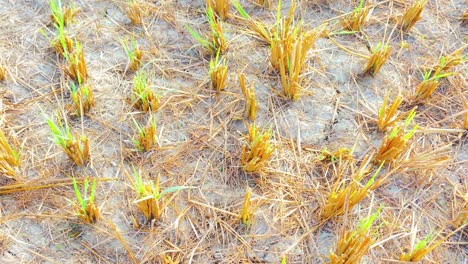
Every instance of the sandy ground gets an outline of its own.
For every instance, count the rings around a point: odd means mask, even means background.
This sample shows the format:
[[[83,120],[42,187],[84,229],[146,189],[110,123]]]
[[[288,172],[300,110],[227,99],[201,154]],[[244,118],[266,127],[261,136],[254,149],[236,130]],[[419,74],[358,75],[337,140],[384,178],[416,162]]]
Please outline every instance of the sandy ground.
[[[6,135],[18,143],[23,158],[21,172],[26,182],[88,176],[113,179],[98,184],[96,201],[103,217],[94,225],[82,225],[75,216],[70,201],[74,199],[73,188],[69,186],[14,193],[0,196],[0,263],[159,263],[163,254],[179,257],[182,263],[280,263],[284,255],[289,263],[325,263],[329,252],[343,231],[354,227],[358,221],[382,205],[382,212],[376,224],[376,241],[364,258],[362,263],[396,263],[399,255],[413,243],[428,233],[439,233],[442,238],[456,229],[449,222],[457,217],[467,201],[467,134],[462,129],[464,100],[468,97],[465,64],[454,69],[455,74],[444,81],[428,103],[419,106],[416,121],[420,127],[414,138],[410,152],[414,154],[451,144],[446,153],[451,159],[443,168],[395,172],[387,183],[371,193],[350,211],[316,228],[320,207],[325,201],[335,176],[333,168],[318,160],[318,151],[324,147],[332,150],[355,147],[354,157],[359,161],[368,153],[377,150],[384,135],[378,132],[375,125],[376,112],[386,94],[410,96],[421,79],[421,71],[437,62],[440,57],[467,44],[467,26],[461,24],[460,17],[468,7],[466,1],[430,0],[420,20],[407,36],[396,30],[389,41],[392,51],[390,60],[375,77],[360,76],[365,60],[339,49],[329,38],[318,39],[308,57],[303,95],[296,102],[282,98],[280,80],[269,64],[269,49],[252,36],[240,20],[231,16],[224,24],[229,47],[225,55],[229,66],[228,87],[219,94],[211,89],[207,72],[209,59],[184,28],[185,23],[202,32],[208,32],[203,1],[146,1],[151,11],[142,26],[133,26],[122,10],[124,2],[101,0],[72,1],[81,10],[68,30],[83,46],[96,106],[83,119],[70,119],[72,128],[87,133],[91,142],[91,163],[85,167],[76,167],[57,146],[52,144],[44,115],[51,116],[56,109],[64,109],[70,100],[65,86],[66,80],[56,55],[39,29],[52,30],[48,1],[0,0],[0,63],[7,68],[7,80],[0,83],[2,119],[1,126]],[[132,117],[144,123],[146,115],[135,111],[126,101],[131,91],[133,74],[126,72],[127,59],[119,41],[133,35],[144,51],[144,68],[151,74],[152,88],[162,95],[163,106],[157,114],[159,148],[145,153],[134,152],[131,140],[135,134]],[[236,74],[242,71],[254,83],[259,105],[257,125],[273,128],[276,151],[261,180],[258,176],[245,174],[240,168],[239,159],[246,131],[243,114],[243,100]],[[194,187],[170,196],[170,204],[161,220],[146,225],[133,203],[135,197],[127,178],[133,164],[151,178],[161,174],[162,187],[181,185]],[[369,54],[367,47],[389,37],[406,1],[372,1],[373,10],[363,31],[367,38],[340,34],[333,39],[341,45],[360,54]],[[339,30],[339,16],[352,10],[357,1],[300,1],[295,15],[312,28],[328,20],[330,29]],[[466,227],[452,235],[439,247],[425,257],[423,263],[467,263]],[[224,211],[236,213],[240,210],[246,186],[252,187],[256,221],[250,228],[244,228],[234,216]],[[275,11],[257,7],[248,2],[242,2],[249,14],[268,23],[274,23]],[[290,1],[285,1],[282,12],[287,13]],[[132,219],[140,223],[139,227],[134,226]]]

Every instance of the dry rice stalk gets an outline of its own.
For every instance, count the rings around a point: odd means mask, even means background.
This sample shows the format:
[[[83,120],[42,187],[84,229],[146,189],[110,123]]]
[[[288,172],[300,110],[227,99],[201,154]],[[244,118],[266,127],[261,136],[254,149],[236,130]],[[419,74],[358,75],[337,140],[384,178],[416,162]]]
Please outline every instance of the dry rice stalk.
[[[239,214],[242,224],[247,225],[245,226],[250,226],[253,222],[254,213],[254,209],[251,204],[251,190],[249,189],[247,189],[246,193],[245,193],[243,206],[241,211]]]
[[[221,20],[225,20],[228,16],[229,9],[230,5],[230,0],[206,0],[206,6],[214,10]]]
[[[391,50],[388,44],[383,45],[379,42],[377,46],[376,47],[372,49],[372,53],[368,60],[368,61],[364,70],[364,73],[369,73],[374,76],[376,75],[384,63],[388,60],[390,56]]]
[[[381,107],[378,112],[378,130],[380,131],[384,131],[389,127],[393,126],[396,122],[400,121],[405,115],[404,114],[400,115],[398,113],[398,109],[402,102],[403,102],[403,98],[400,94],[395,98],[392,104],[387,107],[388,99],[388,94],[384,99],[383,103]]]
[[[449,144],[444,146],[435,148],[432,147],[427,149],[422,150],[418,153],[414,153],[407,159],[406,159],[400,163],[401,167],[411,171],[415,171],[424,172],[430,170],[447,167],[451,159],[450,153],[451,149],[451,144]]]
[[[6,76],[6,70],[4,66],[0,65],[0,82],[4,80],[5,80]]]
[[[383,179],[375,181],[375,179],[382,167],[383,162],[364,186],[360,184],[361,180],[371,171],[372,167],[371,161],[372,157],[367,155],[364,159],[356,173],[352,177],[349,183],[339,177],[332,188],[332,190],[329,194],[326,203],[322,208],[321,217],[323,219],[328,219],[343,214],[346,210],[350,210],[358,203],[367,196],[368,193],[381,185]]]
[[[241,89],[244,96],[244,116],[250,120],[251,121],[255,121],[257,109],[257,103],[255,95],[255,91],[253,83],[252,83],[250,87],[247,87],[245,83],[245,75],[241,73],[240,75],[239,73],[239,80]]]
[[[380,208],[377,212],[368,217],[361,220],[355,230],[351,231],[346,231],[341,237],[338,241],[335,252],[331,252],[329,257],[330,259],[329,264],[353,264],[360,263],[361,258],[366,254],[372,244],[373,244],[374,240],[369,232],[371,226],[380,213]]]
[[[466,112],[464,116],[463,128],[464,127],[466,129],[468,129],[468,101],[465,100],[464,104],[464,108]]]
[[[415,24],[421,18],[421,14],[427,2],[427,0],[416,0],[414,4],[408,9],[405,12],[400,21],[400,26],[402,30],[407,32],[411,30],[411,29]]]
[[[249,15],[247,13],[243,8],[239,2],[238,0],[234,0],[232,4],[237,10],[242,17],[243,18],[248,21],[248,26],[259,38],[261,40],[268,44],[270,44],[272,39],[271,32],[269,28],[262,22],[258,20],[254,19]]]
[[[213,89],[217,91],[221,91],[225,88],[226,84],[228,66],[227,68],[226,60],[223,57],[220,61],[219,56],[219,50],[215,57],[210,60],[209,69],[209,73]]]
[[[369,6],[367,6],[363,7],[364,1],[365,0],[361,0],[358,7],[357,7],[347,16],[342,20],[343,29],[351,31],[359,32],[366,21],[367,16],[369,11]]]
[[[13,148],[11,146],[8,142],[2,130],[0,130],[0,173],[1,173],[7,176],[7,177],[16,178],[17,174],[16,170],[20,165],[20,161],[19,152]]]
[[[416,125],[409,131],[407,133],[406,129],[414,118],[416,114],[415,109],[410,111],[404,123],[394,127],[391,131],[389,135],[386,135],[383,141],[375,158],[378,163],[387,162],[394,162],[399,161],[403,153],[407,151],[408,147],[409,141],[414,134],[418,126]]]
[[[242,150],[241,159],[241,163],[243,170],[250,173],[257,172],[264,168],[268,163],[274,151],[274,147],[271,141],[272,131],[271,129],[264,131],[260,131],[258,127],[254,124],[250,124],[248,128],[248,146],[244,146]]]

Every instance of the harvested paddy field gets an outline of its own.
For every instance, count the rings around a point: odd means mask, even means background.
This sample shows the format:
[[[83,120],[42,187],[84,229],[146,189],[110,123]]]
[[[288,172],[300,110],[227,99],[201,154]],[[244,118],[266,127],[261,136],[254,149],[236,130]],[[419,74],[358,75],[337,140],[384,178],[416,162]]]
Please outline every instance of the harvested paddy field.
[[[467,263],[468,183],[468,91],[467,87],[468,3],[462,0],[388,0],[384,1],[340,0],[279,1],[243,0],[150,1],[146,0],[0,0],[0,223],[0,263],[335,263]]]

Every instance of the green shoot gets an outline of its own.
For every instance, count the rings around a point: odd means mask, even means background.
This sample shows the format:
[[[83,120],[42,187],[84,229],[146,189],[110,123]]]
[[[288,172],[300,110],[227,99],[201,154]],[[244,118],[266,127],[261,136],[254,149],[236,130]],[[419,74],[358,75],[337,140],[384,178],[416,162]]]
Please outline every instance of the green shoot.
[[[73,183],[75,193],[78,203],[76,203],[77,211],[77,215],[80,219],[86,223],[95,223],[99,217],[99,211],[94,202],[95,197],[96,185],[96,179],[93,179],[90,196],[88,196],[89,181],[87,178],[84,180],[84,184],[83,193],[80,192],[76,179],[72,177]]]
[[[71,159],[79,166],[87,163],[90,157],[89,144],[88,138],[84,135],[79,136],[79,138],[73,135],[67,123],[66,122],[64,126],[59,119],[56,125],[50,118],[46,118],[47,122],[51,131],[53,137],[52,141],[60,147],[67,155]]]
[[[158,110],[160,106],[160,96],[155,94],[150,87],[150,82],[148,81],[148,77],[145,71],[141,70],[134,76],[133,83],[133,92],[131,96],[131,105],[137,109],[147,112],[148,111],[152,112]]]

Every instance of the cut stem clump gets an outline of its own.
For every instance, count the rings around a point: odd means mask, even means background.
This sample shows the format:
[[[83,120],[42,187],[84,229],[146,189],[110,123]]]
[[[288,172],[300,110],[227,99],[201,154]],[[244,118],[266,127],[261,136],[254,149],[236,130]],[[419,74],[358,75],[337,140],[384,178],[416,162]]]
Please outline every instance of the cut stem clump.
[[[141,2],[139,1],[141,0],[129,0],[125,9],[125,12],[127,16],[130,20],[133,25],[141,25],[144,17],[146,16],[146,12],[145,12]]]
[[[293,21],[294,12],[296,5],[295,1],[291,1],[291,6],[287,18],[280,18],[281,2],[280,0],[278,7],[277,18],[277,27],[270,42],[270,62],[272,66],[280,75],[284,94],[289,98],[296,101],[299,98],[302,87],[301,85],[303,77],[301,74],[304,65],[307,58],[307,54],[315,42],[315,40],[321,36],[325,27],[321,27],[317,30],[306,31],[302,24],[294,26]]]
[[[230,4],[230,0],[206,0],[206,3],[207,7],[213,9],[216,14],[218,15],[221,20],[225,20],[228,16]]]
[[[52,14],[50,16],[52,23],[57,24],[62,24],[65,26],[72,22],[79,10],[71,7],[64,7],[61,0],[50,0],[49,3],[51,10]]]
[[[368,233],[373,223],[380,213],[380,208],[377,212],[368,217],[361,220],[355,230],[350,231],[346,231],[338,241],[335,251],[330,254],[330,264],[341,264],[348,263],[350,264],[359,263],[362,258],[367,252],[374,241],[371,234]]]
[[[47,122],[51,131],[53,136],[52,141],[60,147],[67,155],[71,159],[75,162],[78,166],[86,164],[89,160],[90,156],[89,141],[85,135],[78,136],[74,136],[66,122],[64,126],[60,120],[58,120],[58,124],[54,123],[50,118],[47,118]]]
[[[364,159],[364,160],[357,171],[351,179],[349,183],[339,177],[334,184],[325,204],[322,209],[321,216],[322,219],[328,219],[343,214],[346,210],[350,210],[358,203],[367,196],[368,193],[381,185],[383,179],[375,181],[376,177],[379,173],[384,163],[382,163],[365,185],[361,185],[361,181],[369,172],[372,168],[370,155]]]
[[[81,84],[85,82],[87,78],[88,74],[86,63],[84,57],[84,53],[81,45],[77,40],[75,43],[75,47],[72,53],[69,54],[65,53],[65,57],[67,61],[67,67],[65,71],[70,78],[72,78],[76,83]]]
[[[376,47],[372,49],[372,53],[368,60],[368,61],[364,70],[364,73],[369,73],[373,76],[375,76],[379,71],[383,64],[388,60],[390,56],[391,50],[388,44],[382,45],[382,43],[378,43]]]
[[[258,20],[254,19],[249,15],[247,13],[243,8],[239,2],[238,0],[234,0],[232,4],[241,16],[242,18],[248,22],[248,26],[259,38],[261,40],[267,44],[270,44],[272,39],[271,32],[269,28],[262,22]]]
[[[6,79],[6,70],[4,66],[0,65],[0,82]]]
[[[207,40],[187,25],[185,25],[186,28],[195,40],[202,46],[211,54],[217,54],[218,52],[222,54],[227,50],[227,43],[225,38],[223,32],[222,22],[217,20],[214,14],[212,9],[208,6],[206,13],[208,21],[210,26],[211,34]]]
[[[98,220],[99,216],[99,211],[94,202],[96,187],[96,179],[93,179],[90,196],[88,197],[89,180],[87,178],[84,180],[84,184],[83,195],[79,190],[77,182],[75,178],[73,178],[73,184],[75,193],[78,203],[74,203],[77,208],[77,214],[78,218],[84,222],[89,224],[94,223]]]
[[[137,138],[133,140],[133,142],[137,149],[141,151],[148,151],[152,149],[156,143],[157,141],[156,129],[157,125],[156,120],[153,115],[150,115],[147,125],[145,127],[141,127],[135,119],[133,119],[135,126],[137,130]]]
[[[385,136],[377,154],[375,159],[378,163],[387,162],[394,162],[398,161],[404,152],[408,150],[409,141],[414,134],[418,127],[416,124],[413,128],[407,132],[406,129],[414,118],[416,114],[415,109],[410,111],[404,123],[394,127],[393,128],[390,133]]]
[[[274,147],[271,138],[272,134],[272,130],[270,129],[266,131],[261,131],[255,124],[251,124],[248,128],[248,146],[244,146],[242,150],[241,159],[241,163],[243,170],[249,173],[257,172],[264,168],[268,163],[273,153]]]
[[[369,11],[369,6],[365,5],[363,8],[364,0],[361,0],[358,7],[355,8],[352,12],[352,13],[345,17],[342,21],[343,28],[350,31],[359,32],[366,21],[367,16]]]
[[[426,255],[432,251],[440,245],[444,240],[445,239],[438,240],[440,241],[435,241],[435,235],[431,234],[428,234],[425,238],[418,242],[414,248],[408,253],[405,253],[400,256],[400,260],[403,261],[413,262],[417,262],[423,259],[425,255]]]
[[[382,105],[378,112],[378,130],[380,131],[384,131],[389,127],[393,126],[396,122],[400,121],[404,116],[404,113],[403,115],[399,115],[398,113],[398,109],[403,101],[403,97],[399,94],[394,100],[392,104],[387,107],[388,101],[388,96],[385,97]]]
[[[8,177],[15,178],[16,178],[17,174],[16,170],[20,165],[20,159],[19,152],[16,150],[9,144],[7,139],[2,130],[0,130],[0,172]]]
[[[211,81],[212,87],[214,90],[218,91],[218,92],[223,90],[226,86],[227,72],[228,69],[225,58],[219,59],[219,51],[216,56],[210,60],[209,69],[209,73]]]
[[[250,120],[251,121],[255,121],[258,106],[257,103],[255,95],[255,91],[253,83],[252,83],[250,87],[247,87],[245,83],[245,75],[243,74],[239,74],[239,79],[240,85],[244,98],[244,116]]]
[[[242,210],[240,211],[239,216],[241,220],[242,224],[246,225],[244,226],[249,226],[253,223],[254,219],[254,208],[252,207],[251,200],[251,191],[252,190],[248,189],[245,194],[244,199]]]
[[[452,73],[442,73],[431,77],[431,72],[426,72],[423,77],[423,80],[417,85],[414,97],[414,101],[418,102],[422,102],[430,98],[434,92],[438,87],[440,85],[440,81],[439,80],[451,75]]]
[[[122,44],[126,54],[129,61],[128,69],[133,72],[136,72],[140,67],[143,53],[139,48],[138,44],[137,43],[133,38],[130,43],[129,45],[126,41],[122,41]]]
[[[160,189],[160,175],[157,176],[156,182],[150,181],[144,181],[141,174],[139,170],[134,169],[132,183],[133,187],[137,194],[137,199],[133,202],[148,221],[157,220],[162,216],[166,204],[163,200],[164,197],[169,194],[180,190],[190,188],[183,186],[176,186],[168,188],[162,191]]]
[[[400,21],[400,26],[402,30],[407,32],[410,31],[417,21],[419,21],[421,17],[421,14],[427,2],[427,0],[416,0],[414,4],[408,9],[405,12]]]
[[[78,86],[74,83],[71,83],[71,95],[72,103],[69,107],[70,112],[75,115],[79,117],[88,112],[95,104],[94,97],[91,89],[89,85],[83,84]]]
[[[131,102],[132,106],[136,108],[145,112],[152,112],[158,110],[160,106],[160,96],[155,94],[150,87],[150,82],[148,81],[148,77],[145,71],[140,71],[133,77],[133,92],[131,96]]]

